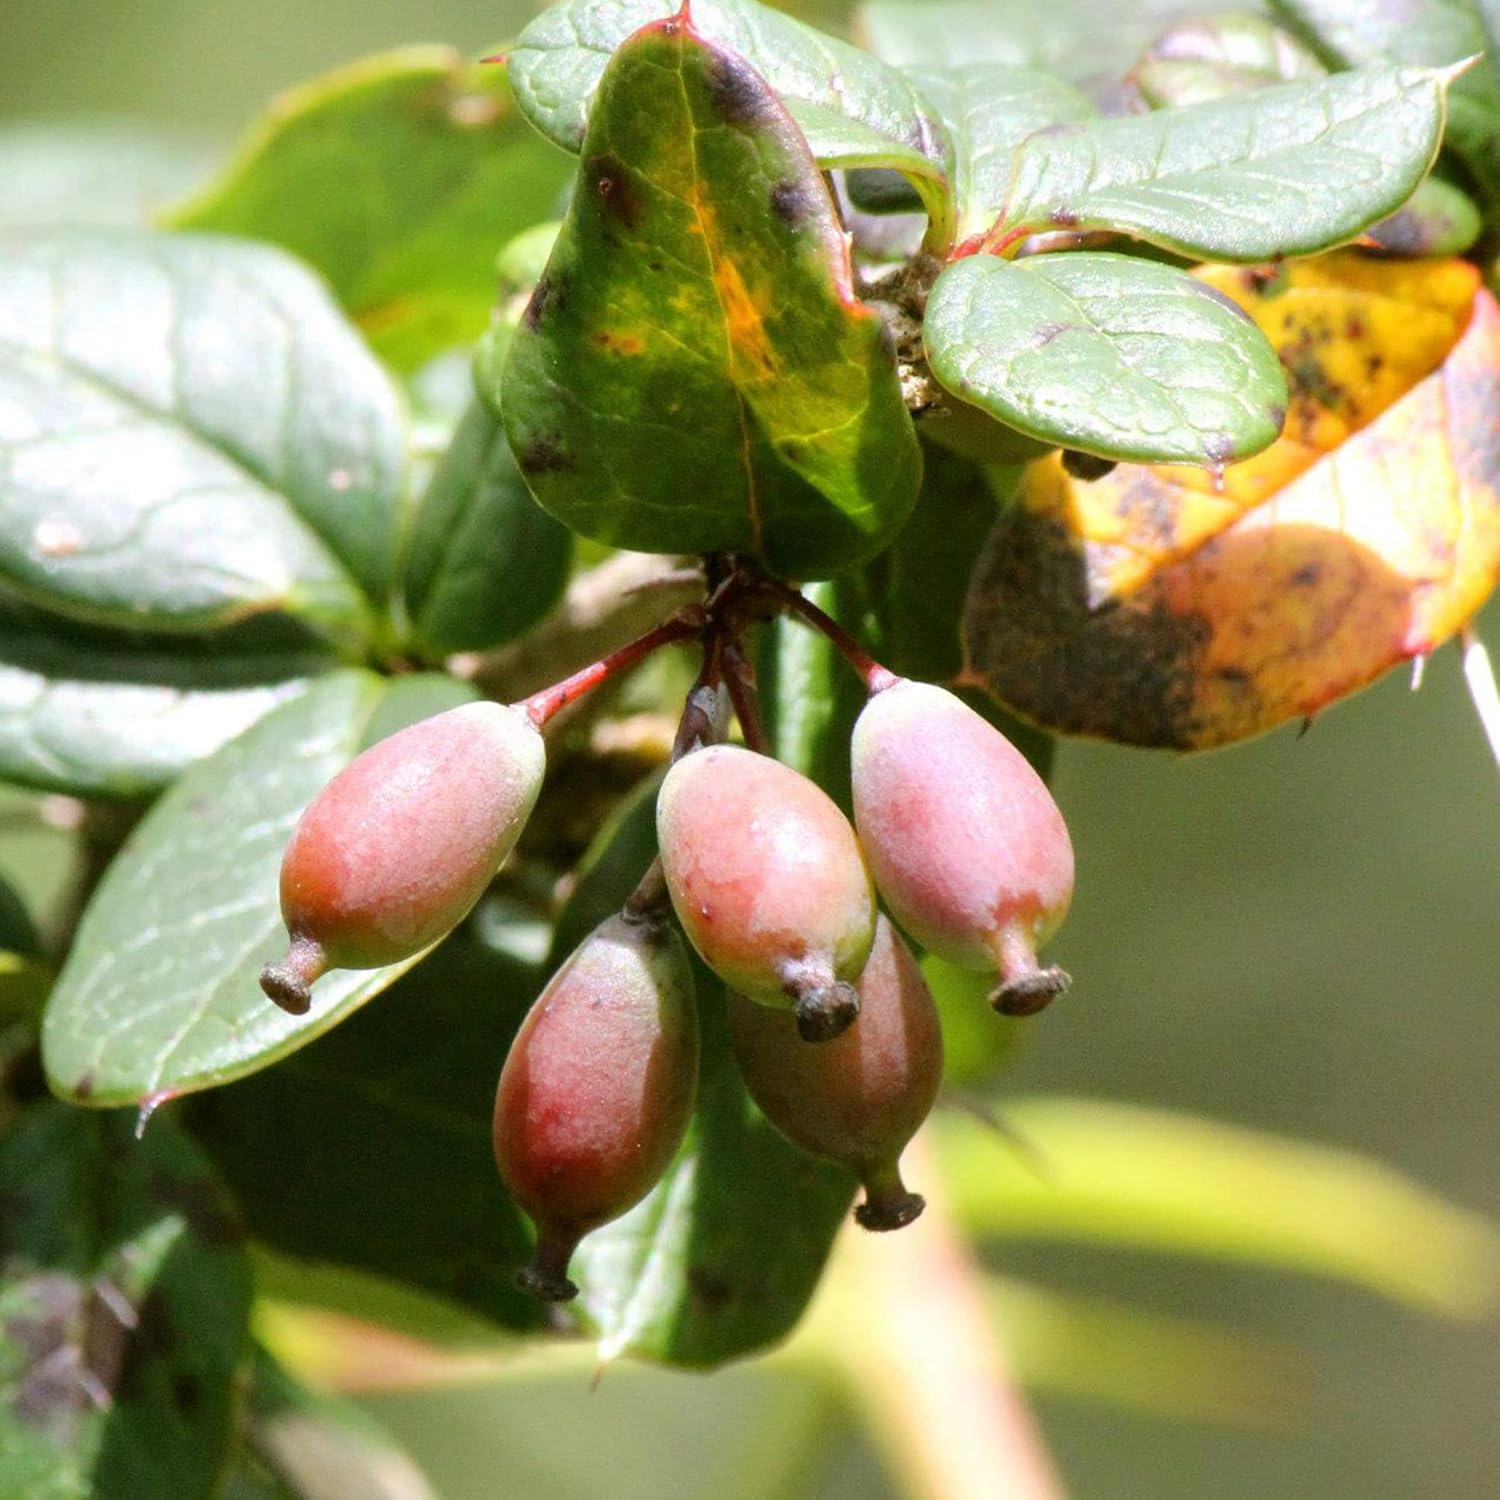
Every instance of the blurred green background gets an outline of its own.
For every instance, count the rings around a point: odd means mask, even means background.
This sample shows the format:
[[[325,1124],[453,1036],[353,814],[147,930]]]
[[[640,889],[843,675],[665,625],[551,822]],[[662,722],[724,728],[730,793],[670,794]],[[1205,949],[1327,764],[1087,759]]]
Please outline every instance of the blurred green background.
[[[1190,1109],[1233,1123],[1356,1149],[1387,1161],[1443,1194],[1500,1220],[1500,804],[1496,776],[1449,648],[1433,662],[1416,696],[1401,673],[1326,715],[1303,738],[1289,729],[1237,750],[1186,760],[1087,746],[1065,747],[1054,786],[1074,832],[1080,874],[1076,905],[1055,954],[1077,977],[1073,994],[1038,1023],[1010,1087]],[[1045,1435],[1079,1498],[1488,1500],[1500,1491],[1500,1340],[1494,1320],[1470,1327],[1439,1323],[1335,1284],[1168,1259],[1038,1244],[1001,1251],[1001,1268],[1058,1289],[1213,1321],[1304,1351],[1287,1421],[1271,1432],[1226,1423],[1193,1426],[1039,1392]],[[852,1419],[788,1375],[751,1367],[710,1378],[614,1371],[595,1395],[576,1364],[540,1381],[371,1399],[447,1496],[764,1497],[775,1494],[876,1497],[894,1492]],[[525,6],[398,0],[257,1],[91,0],[6,5],[0,25],[0,123],[101,116],[167,126],[199,141],[209,162],[274,90],[359,54],[404,41],[444,40],[473,50],[500,42],[525,18]],[[776,1473],[777,1433],[810,1418],[826,1422],[827,1439],[810,1470]],[[0,875],[33,870],[51,838],[0,824]],[[1480,625],[1500,645],[1500,611]]]

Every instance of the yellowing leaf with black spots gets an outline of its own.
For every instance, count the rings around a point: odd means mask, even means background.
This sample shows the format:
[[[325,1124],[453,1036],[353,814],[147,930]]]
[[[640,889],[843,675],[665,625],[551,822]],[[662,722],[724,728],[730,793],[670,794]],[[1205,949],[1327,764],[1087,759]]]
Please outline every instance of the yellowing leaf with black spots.
[[[966,680],[985,687],[1026,716],[1056,730],[1154,746],[1196,749],[1223,745],[1312,713],[1367,684],[1396,662],[1431,651],[1471,619],[1500,579],[1500,314],[1491,293],[1472,290],[1468,323],[1442,364],[1376,414],[1366,410],[1367,387],[1357,384],[1311,413],[1318,433],[1357,413],[1363,420],[1343,442],[1322,457],[1314,451],[1263,503],[1246,507],[1193,546],[1175,546],[1173,528],[1192,507],[1145,475],[1125,512],[1149,532],[1153,494],[1176,512],[1157,527],[1167,541],[1166,562],[1120,564],[1132,541],[1129,521],[1102,543],[1080,528],[1079,489],[1054,459],[1034,468],[1021,502],[996,526],[977,568],[966,613]],[[1382,350],[1397,349],[1403,325],[1396,321]]]
[[[610,545],[670,552],[747,551],[794,577],[826,576],[880,550],[898,530],[914,502],[921,464],[883,324],[854,297],[846,248],[827,189],[795,124],[758,74],[739,56],[703,39],[686,18],[669,18],[639,30],[611,59],[592,107],[573,206],[514,339],[504,374],[501,407],[518,464],[541,504],[575,530]]]

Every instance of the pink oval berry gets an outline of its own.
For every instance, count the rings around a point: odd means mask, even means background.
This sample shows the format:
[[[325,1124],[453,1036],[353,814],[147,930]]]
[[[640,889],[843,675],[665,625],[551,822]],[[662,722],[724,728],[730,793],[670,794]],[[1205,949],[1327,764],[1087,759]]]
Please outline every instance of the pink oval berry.
[[[866,1195],[855,1216],[868,1230],[896,1229],[914,1220],[924,1207],[921,1196],[907,1191],[899,1172],[899,1156],[932,1108],[940,1085],[944,1060],[938,1010],[917,964],[889,919],[879,916],[872,952],[857,985],[861,1002],[858,1018],[838,1037],[814,1049],[800,1039],[791,1016],[730,993],[728,1017],[733,1051],[748,1090],[770,1122],[791,1141],[811,1154],[845,1164],[859,1174]]]
[[[630,1209],[656,1184],[682,1141],[693,1108],[698,1064],[698,1031],[691,969],[685,947],[667,918],[620,915],[605,920],[574,952],[543,989],[514,1040],[498,1083],[492,1138],[499,1171],[517,1202],[534,1221],[538,1234],[534,1258],[518,1275],[519,1286],[546,1301],[568,1300],[578,1291],[565,1272],[581,1237]]]
[[[855,819],[880,894],[897,920],[923,947],[964,968],[998,970],[999,984],[991,1002],[1005,1014],[1031,1014],[1068,986],[1063,970],[1038,966],[1035,951],[1059,926],[1070,904],[1074,875],[1073,851],[1064,820],[1042,779],[1003,735],[948,690],[905,679],[873,696],[856,722],[851,753]]]
[[[794,1009],[803,1038],[821,1041],[838,1034],[857,1015],[858,999],[852,983],[863,968],[873,937],[875,906],[871,883],[854,831],[835,803],[814,782],[773,759],[735,746],[717,745],[688,754],[671,769],[660,790],[657,806],[658,843],[668,889],[681,924],[705,963],[732,988],[761,1003]]]
[[[261,986],[276,1003],[296,1014],[308,1010],[311,983],[330,968],[372,968],[406,959],[443,936],[468,913],[516,843],[538,795],[545,770],[545,743],[528,717],[518,708],[480,701],[447,711],[403,729],[365,750],[319,792],[294,829],[282,860],[280,886],[281,910],[292,942],[286,958],[262,970]]]

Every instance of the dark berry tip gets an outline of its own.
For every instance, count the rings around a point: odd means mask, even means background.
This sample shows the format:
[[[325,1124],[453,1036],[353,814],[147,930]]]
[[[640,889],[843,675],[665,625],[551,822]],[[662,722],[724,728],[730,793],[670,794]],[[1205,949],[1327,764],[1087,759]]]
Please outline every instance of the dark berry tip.
[[[859,995],[852,985],[841,982],[833,982],[806,989],[797,997],[794,1013],[799,1034],[804,1041],[817,1042],[830,1040],[842,1034],[857,1019],[860,1008]]]
[[[866,1200],[855,1208],[854,1215],[857,1222],[867,1231],[886,1232],[903,1228],[919,1217],[925,1208],[925,1200],[921,1195],[902,1189],[877,1195],[867,1192]]]
[[[522,1291],[547,1303],[559,1303],[572,1300],[577,1297],[579,1289],[569,1278],[534,1262],[517,1271],[514,1284]]]
[[[1053,1000],[1067,991],[1071,984],[1071,977],[1059,967],[1052,966],[1027,971],[998,986],[990,997],[991,1005],[998,1013],[1015,1017],[1031,1016],[1046,1008]]]
[[[278,1006],[289,1014],[300,1016],[308,1012],[311,1002],[311,992],[309,987],[288,964],[266,964],[260,972],[259,983],[264,993]]]

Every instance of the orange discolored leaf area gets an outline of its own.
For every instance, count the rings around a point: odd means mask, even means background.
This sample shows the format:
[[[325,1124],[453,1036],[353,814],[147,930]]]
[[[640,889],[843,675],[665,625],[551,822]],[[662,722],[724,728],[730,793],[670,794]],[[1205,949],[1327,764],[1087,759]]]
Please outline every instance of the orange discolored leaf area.
[[[1270,449],[1218,476],[1184,468],[1123,466],[1093,484],[1070,478],[1055,457],[1031,466],[1018,501],[993,531],[976,569],[965,616],[966,678],[1050,729],[1145,745],[1195,749],[1223,745],[1312,713],[1368,683],[1396,662],[1434,649],[1473,616],[1500,578],[1500,310],[1471,265],[1458,260],[1393,262],[1343,252],[1279,269],[1204,268],[1197,274],[1254,316],[1286,365],[1291,396],[1284,435]]]

